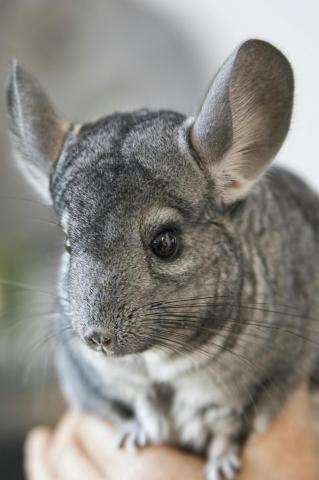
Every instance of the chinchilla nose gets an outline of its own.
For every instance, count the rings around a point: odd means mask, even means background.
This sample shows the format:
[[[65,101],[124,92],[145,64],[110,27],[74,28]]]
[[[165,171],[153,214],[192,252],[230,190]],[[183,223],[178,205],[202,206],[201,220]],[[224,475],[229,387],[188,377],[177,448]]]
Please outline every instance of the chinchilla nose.
[[[92,348],[96,350],[102,350],[107,349],[111,346],[112,342],[112,339],[113,335],[109,331],[107,332],[104,330],[89,329],[84,335],[83,338],[86,344]]]

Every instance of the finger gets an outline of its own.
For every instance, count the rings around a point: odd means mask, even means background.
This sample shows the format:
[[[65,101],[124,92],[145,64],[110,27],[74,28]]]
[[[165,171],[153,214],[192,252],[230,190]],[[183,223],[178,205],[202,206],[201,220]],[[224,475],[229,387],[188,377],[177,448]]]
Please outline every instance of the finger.
[[[100,470],[105,473],[108,472],[108,466],[110,462],[114,463],[117,459],[120,453],[116,446],[116,433],[113,427],[102,420],[92,415],[85,415],[77,425],[76,434],[78,441],[81,446],[96,463]]]
[[[47,458],[52,436],[50,430],[44,427],[38,427],[30,432],[26,440],[24,452],[24,467],[27,479],[30,480],[57,480],[50,471]]]
[[[76,440],[73,440],[66,444],[65,444],[63,449],[60,453],[59,458],[56,458],[55,463],[53,467],[59,479],[60,480],[105,480],[105,475],[102,475],[90,457],[88,457],[86,452],[77,444]]]
[[[77,423],[80,422],[81,414],[75,411],[68,411],[60,420],[54,431],[53,436],[52,443],[54,448],[59,446],[63,444],[71,438],[73,438]]]
[[[75,479],[80,480],[99,480],[102,478],[98,470],[93,463],[84,450],[81,449],[75,435],[77,425],[81,422],[82,416],[79,412],[73,411],[68,411],[62,418],[57,427],[52,440],[52,446],[50,454],[50,463],[54,472],[58,474],[60,480],[71,480]]]
[[[81,447],[86,450],[103,472],[106,472],[107,478],[119,480],[145,480],[174,479],[193,480],[202,479],[203,462],[198,458],[179,452],[167,447],[155,447],[135,452],[128,452],[117,449],[115,445],[117,437],[116,432],[108,423],[98,418],[91,415],[84,415],[77,429],[77,435],[81,443]]]
[[[273,472],[271,478],[276,479],[288,478],[292,480],[302,479],[313,480],[319,478],[318,448],[314,434],[310,410],[309,393],[306,386],[301,386],[290,398],[264,433],[257,437],[251,439],[244,448],[243,457],[243,467],[240,479],[244,480],[269,478],[269,472]]]
[[[81,417],[79,413],[74,411],[69,411],[61,418],[53,434],[51,444],[52,445],[50,451],[49,456],[50,462],[54,465],[58,463],[61,453],[65,448],[65,446],[74,440],[75,436],[75,431],[77,423],[79,422]]]

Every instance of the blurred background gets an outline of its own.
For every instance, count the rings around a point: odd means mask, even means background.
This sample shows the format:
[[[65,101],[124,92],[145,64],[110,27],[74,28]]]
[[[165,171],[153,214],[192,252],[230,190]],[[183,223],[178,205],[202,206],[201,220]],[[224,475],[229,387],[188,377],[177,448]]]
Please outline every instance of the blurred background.
[[[257,37],[270,41],[283,50],[292,62],[296,76],[296,103],[291,132],[277,160],[299,173],[316,188],[319,184],[319,148],[317,140],[317,107],[319,103],[319,57],[317,53],[319,34],[317,23],[319,8],[315,0],[298,1],[294,0],[223,0],[100,0],[0,0],[0,284],[0,464],[1,478],[18,480],[22,478],[21,447],[26,431],[37,423],[54,423],[64,408],[53,374],[52,347],[49,325],[54,312],[53,308],[57,262],[62,241],[53,213],[27,186],[14,166],[8,138],[5,105],[5,88],[11,60],[14,56],[38,77],[63,115],[72,120],[85,121],[114,111],[145,107],[174,109],[190,114],[195,112],[216,70],[238,43],[248,38]]]

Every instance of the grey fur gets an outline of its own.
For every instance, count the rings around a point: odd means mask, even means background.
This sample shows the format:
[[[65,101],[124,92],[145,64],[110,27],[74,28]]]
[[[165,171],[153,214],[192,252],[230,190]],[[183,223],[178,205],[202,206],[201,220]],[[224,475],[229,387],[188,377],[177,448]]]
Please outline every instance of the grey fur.
[[[284,170],[275,167],[259,178],[283,141],[288,129],[292,106],[293,86],[291,66],[279,51],[264,42],[254,40],[244,43],[223,67],[206,98],[198,116],[194,120],[170,111],[118,113],[69,131],[66,138],[60,133],[60,152],[51,168],[50,189],[54,207],[72,247],[71,255],[63,254],[59,283],[59,317],[54,327],[58,338],[56,359],[62,387],[70,403],[120,423],[135,422],[137,443],[166,442],[189,447],[208,456],[208,479],[225,472],[232,479],[235,474],[239,447],[250,431],[264,426],[296,385],[310,376],[315,367],[318,354],[313,334],[319,311],[318,297],[319,275],[318,270],[319,198],[300,180]],[[179,231],[181,252],[174,260],[165,261],[155,257],[148,247],[155,233],[169,226]],[[88,331],[93,329],[112,337],[114,343],[104,352],[94,352],[82,341]],[[15,107],[8,109],[20,149],[21,137]],[[42,145],[48,132],[39,131],[34,147]],[[18,101],[9,87],[10,105]],[[24,88],[22,79],[16,86],[16,92]],[[33,115],[42,115],[42,108]]]

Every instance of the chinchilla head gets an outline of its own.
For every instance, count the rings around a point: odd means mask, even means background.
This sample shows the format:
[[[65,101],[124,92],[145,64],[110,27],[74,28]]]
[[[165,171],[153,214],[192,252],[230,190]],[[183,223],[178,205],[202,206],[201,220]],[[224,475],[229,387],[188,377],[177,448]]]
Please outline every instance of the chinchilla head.
[[[235,205],[247,197],[255,183],[264,172],[283,142],[289,127],[293,97],[293,74],[287,59],[274,47],[263,41],[249,40],[241,45],[224,64],[215,78],[197,115],[189,118],[169,111],[140,111],[129,113],[117,113],[81,126],[62,121],[38,83],[18,65],[14,65],[9,84],[7,99],[11,130],[23,170],[34,185],[54,207],[65,235],[66,252],[63,257],[61,286],[67,318],[75,334],[93,348],[117,355],[141,352],[154,347],[177,350],[198,337],[197,325],[202,325],[214,315],[207,302],[188,323],[186,310],[192,312],[194,298],[232,298],[240,293],[243,272],[234,239],[228,232],[236,215]],[[228,318],[226,309],[218,309],[218,321]]]

